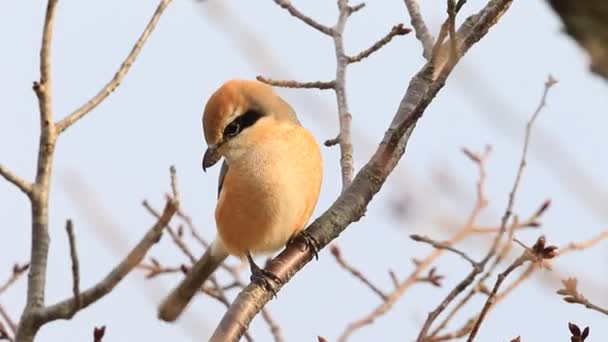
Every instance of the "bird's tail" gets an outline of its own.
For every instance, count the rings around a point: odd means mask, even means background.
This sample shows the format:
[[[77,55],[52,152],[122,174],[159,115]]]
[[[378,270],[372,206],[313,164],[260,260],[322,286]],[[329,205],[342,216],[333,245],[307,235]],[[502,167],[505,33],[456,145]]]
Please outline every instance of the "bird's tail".
[[[181,282],[162,302],[158,310],[158,317],[162,320],[169,322],[175,321],[183,311],[188,304],[201,287],[205,281],[217,268],[226,258],[228,254],[220,243],[216,240],[207,250],[204,254],[192,267]]]

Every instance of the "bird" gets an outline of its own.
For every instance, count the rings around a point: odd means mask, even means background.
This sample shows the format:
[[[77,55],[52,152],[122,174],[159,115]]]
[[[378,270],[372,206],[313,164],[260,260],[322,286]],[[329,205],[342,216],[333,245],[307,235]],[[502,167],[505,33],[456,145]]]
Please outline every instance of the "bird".
[[[161,320],[172,322],[178,318],[206,280],[229,255],[248,259],[253,276],[268,275],[255,264],[251,254],[265,254],[275,252],[283,247],[304,229],[316,206],[322,186],[323,164],[320,148],[312,133],[301,125],[293,108],[273,90],[271,86],[256,80],[233,79],[224,83],[211,95],[205,106],[202,119],[203,131],[207,147],[202,160],[203,171],[224,159],[220,170],[215,215],[217,235],[203,255],[188,271],[183,279],[161,303],[158,310],[158,316]]]

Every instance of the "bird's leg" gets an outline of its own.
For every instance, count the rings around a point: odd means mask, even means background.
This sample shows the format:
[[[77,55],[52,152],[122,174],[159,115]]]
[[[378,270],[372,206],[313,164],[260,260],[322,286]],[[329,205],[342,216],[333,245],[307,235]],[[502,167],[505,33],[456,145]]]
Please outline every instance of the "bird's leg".
[[[311,249],[314,254],[316,260],[318,260],[318,252],[320,251],[319,244],[314,237],[313,237],[308,233],[304,230],[293,234],[287,242],[287,246],[288,246],[296,242],[297,239],[302,239],[305,245],[306,249],[302,250]]]
[[[251,271],[251,275],[250,279],[252,283],[253,282],[258,283],[264,286],[267,290],[272,292],[275,298],[277,294],[275,289],[271,282],[272,281],[279,285],[282,285],[282,280],[278,276],[271,272],[259,267],[255,262],[252,257],[250,252],[247,252],[246,254],[250,267]]]

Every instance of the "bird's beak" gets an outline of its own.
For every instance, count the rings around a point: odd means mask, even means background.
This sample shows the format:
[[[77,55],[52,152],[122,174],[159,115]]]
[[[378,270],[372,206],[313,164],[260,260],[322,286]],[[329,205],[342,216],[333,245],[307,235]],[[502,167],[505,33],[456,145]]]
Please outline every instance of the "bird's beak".
[[[208,168],[214,165],[221,159],[221,155],[218,152],[219,143],[208,147],[205,153],[202,161],[202,165],[203,171],[206,171],[206,168]]]

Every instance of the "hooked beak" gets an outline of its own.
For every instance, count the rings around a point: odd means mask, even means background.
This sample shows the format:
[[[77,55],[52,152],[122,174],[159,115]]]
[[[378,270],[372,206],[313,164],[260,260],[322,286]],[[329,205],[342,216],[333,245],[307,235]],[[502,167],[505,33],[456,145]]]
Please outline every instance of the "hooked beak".
[[[205,152],[202,162],[202,168],[205,173],[206,169],[214,165],[221,159],[221,155],[218,152],[219,144],[217,144],[209,146]]]

